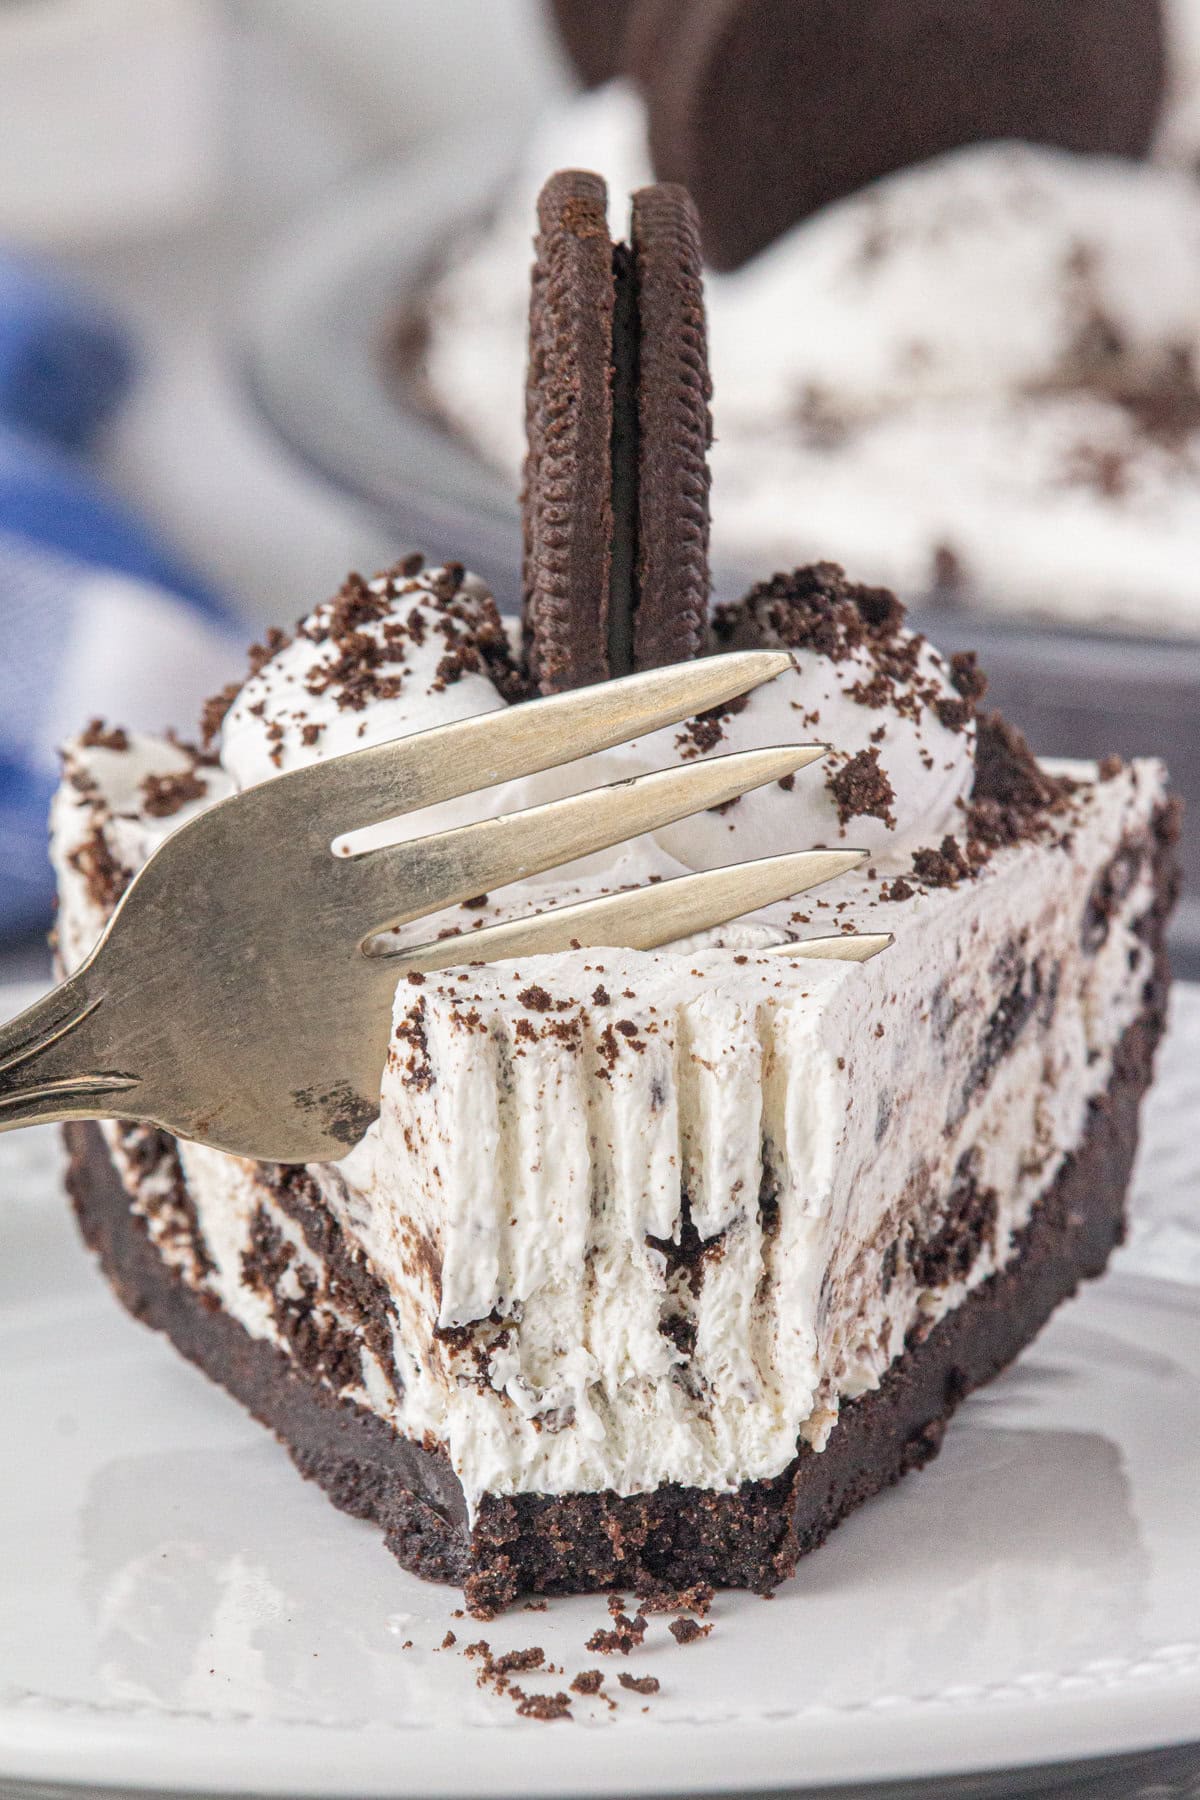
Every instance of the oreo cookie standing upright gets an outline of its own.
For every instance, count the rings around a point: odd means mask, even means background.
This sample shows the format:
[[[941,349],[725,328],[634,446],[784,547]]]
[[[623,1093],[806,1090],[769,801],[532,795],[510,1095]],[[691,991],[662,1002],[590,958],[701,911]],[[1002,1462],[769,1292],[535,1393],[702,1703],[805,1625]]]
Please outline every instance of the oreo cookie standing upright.
[[[531,677],[541,692],[550,692],[694,656],[703,644],[707,600],[709,385],[697,219],[686,192],[664,184],[634,196],[630,244],[613,243],[607,227],[605,185],[597,175],[562,170],[547,182],[540,197],[532,287],[526,412],[527,450],[523,499],[525,645]]]
[[[607,224],[607,192],[601,177],[580,171],[562,171],[550,178],[539,195],[535,262],[532,275],[526,402],[527,443],[522,502],[524,545],[524,635],[530,675],[545,694],[604,679],[608,672],[606,642],[609,576],[613,530],[611,460],[613,421],[612,343],[614,306],[613,247]]]
[[[639,191],[633,195],[631,233],[638,316],[638,492],[636,585],[633,596],[633,666],[640,669],[663,666],[700,652],[707,623],[711,414],[711,399],[698,218],[686,190],[665,182]]]

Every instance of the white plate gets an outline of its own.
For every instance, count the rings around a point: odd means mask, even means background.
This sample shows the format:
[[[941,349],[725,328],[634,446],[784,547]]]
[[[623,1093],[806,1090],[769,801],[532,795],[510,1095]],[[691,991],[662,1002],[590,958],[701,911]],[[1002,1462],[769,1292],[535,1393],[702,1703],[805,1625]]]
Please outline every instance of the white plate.
[[[601,1598],[555,1602],[547,1613],[515,1612],[485,1628],[451,1617],[458,1595],[403,1574],[370,1527],[339,1515],[231,1401],[119,1309],[76,1242],[59,1194],[55,1140],[39,1132],[0,1138],[0,1779],[301,1795],[665,1794],[877,1782],[1116,1755],[1200,1738],[1200,1544],[1196,1502],[1200,1433],[1200,1288],[1134,1273],[1134,1261],[1200,1271],[1184,1197],[1197,1195],[1195,1132],[1200,1005],[1192,992],[1179,1012],[1142,1178],[1141,1221],[1116,1273],[1063,1310],[1018,1366],[965,1405],[934,1467],[858,1512],[769,1604],[749,1595],[719,1595],[710,1639],[681,1649],[654,1618],[645,1648],[622,1666],[661,1680],[650,1706],[622,1691],[617,1714],[579,1701],[576,1724],[537,1725],[474,1684],[472,1664],[436,1648],[448,1627],[502,1649],[538,1643],[570,1673],[598,1662],[583,1641],[607,1617]]]

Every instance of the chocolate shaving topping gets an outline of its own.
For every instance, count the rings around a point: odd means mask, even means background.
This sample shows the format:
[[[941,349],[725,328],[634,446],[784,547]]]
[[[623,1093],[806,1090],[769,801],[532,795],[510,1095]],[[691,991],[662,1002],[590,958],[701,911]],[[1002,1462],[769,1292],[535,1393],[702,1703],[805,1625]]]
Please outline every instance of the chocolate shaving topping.
[[[776,575],[752,588],[742,602],[716,608],[712,628],[719,641],[736,632],[740,613],[787,648],[811,651],[835,661],[845,660],[857,647],[870,643],[882,644],[896,639],[905,618],[905,608],[889,590],[852,583],[838,564],[821,562]]]
[[[508,637],[495,603],[481,586],[467,582],[461,564],[451,564],[421,577],[421,559],[409,557],[370,581],[353,572],[333,599],[297,626],[293,636],[272,629],[250,652],[248,679],[253,679],[298,636],[328,651],[306,677],[305,689],[316,698],[330,693],[340,710],[363,712],[371,703],[399,697],[410,669],[406,659],[412,647],[421,647],[431,630],[440,634],[445,648],[430,688],[439,693],[469,673],[485,672],[506,702],[526,698],[526,685],[512,658]],[[212,743],[243,686],[234,682],[206,703],[202,717],[203,742]],[[318,720],[300,724],[301,742],[312,748],[323,729]],[[273,741],[272,760],[281,763],[283,727],[276,721],[265,729]]]
[[[313,618],[297,627],[297,633],[316,643],[337,642],[371,624],[389,618],[391,607],[387,592],[374,592],[359,572],[351,572],[332,601]]]
[[[916,890],[904,877],[898,877],[890,883],[883,883],[880,890],[880,898],[886,901],[902,902],[912,898]]]
[[[893,809],[895,793],[888,775],[880,764],[878,748],[870,747],[847,759],[842,766],[826,777],[826,785],[835,803],[840,824],[844,827],[853,816],[874,816],[893,828],[896,820]]]
[[[685,722],[675,739],[676,748],[680,750],[682,760],[690,760],[717,747],[726,738],[725,725],[730,719],[743,711],[749,703],[749,694],[737,697],[721,706],[710,709]]]
[[[495,1673],[503,1675],[513,1672],[526,1672],[540,1668],[546,1661],[542,1647],[532,1647],[527,1649],[508,1652],[495,1659],[491,1666]]]
[[[771,642],[802,654],[811,653],[838,663],[864,655],[873,667],[869,677],[850,684],[847,690],[856,703],[918,721],[930,711],[948,731],[959,732],[970,724],[984,683],[970,654],[951,659],[947,676],[958,697],[946,696],[944,677],[921,666],[927,640],[904,629],[906,609],[891,591],[850,582],[838,564],[818,563],[777,575],[751,589],[741,602],[717,608],[712,621],[713,637],[722,648],[755,648]],[[815,716],[804,723],[820,724]]]
[[[964,810],[963,834],[945,836],[938,847],[926,846],[915,852],[912,860],[914,881],[926,887],[952,887],[976,874],[998,849],[1046,840],[1058,827],[1077,787],[1069,778],[1052,776],[1038,764],[1021,732],[994,711],[977,718],[975,776],[971,798]],[[910,899],[917,888],[900,876],[881,886],[880,899],[898,902]]]
[[[207,783],[192,770],[164,775],[147,775],[141,783],[142,805],[144,812],[153,817],[168,817],[182,809],[189,802],[204,798],[208,792]]]
[[[995,711],[980,718],[977,731],[975,777],[972,795],[974,801],[993,801],[1014,816],[1053,812],[1060,809],[1073,791],[1073,785],[1067,778],[1050,776],[1038,763],[1021,732]]]
[[[545,1722],[572,1718],[569,1697],[560,1691],[554,1694],[526,1694],[514,1686],[510,1691],[517,1702],[516,1710],[519,1715]]]
[[[81,733],[78,742],[82,748],[101,748],[116,752],[123,752],[129,750],[129,739],[126,731],[119,727],[107,728],[101,718],[97,717],[90,720],[85,730]]]
[[[202,743],[207,747],[213,743],[221,730],[225,717],[240,693],[242,684],[238,682],[230,682],[215,695],[209,698],[202,707],[200,725]]]
[[[67,856],[67,861],[83,879],[89,899],[96,908],[106,914],[111,911],[133,878],[133,872],[123,865],[112,852],[101,826],[98,822],[81,844]]]
[[[953,886],[970,875],[971,866],[955,838],[947,834],[938,849],[922,848],[913,853],[913,870],[920,881],[929,887]]]
[[[951,656],[949,666],[951,684],[963,699],[975,705],[981,700],[987,688],[987,677],[979,667],[976,653],[972,651],[958,651]]]
[[[276,627],[270,627],[265,634],[263,643],[251,644],[248,654],[250,676],[256,675],[292,641],[286,632]]]

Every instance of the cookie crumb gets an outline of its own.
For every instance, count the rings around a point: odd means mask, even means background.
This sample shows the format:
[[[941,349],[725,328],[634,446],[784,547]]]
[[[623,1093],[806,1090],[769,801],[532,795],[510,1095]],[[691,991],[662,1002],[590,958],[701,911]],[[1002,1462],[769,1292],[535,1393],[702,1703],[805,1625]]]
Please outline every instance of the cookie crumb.
[[[512,1672],[526,1672],[540,1668],[545,1662],[544,1650],[540,1647],[531,1647],[523,1650],[515,1650],[504,1654],[494,1660],[492,1668],[496,1674],[502,1676]]]
[[[622,1670],[617,1677],[621,1686],[636,1693],[647,1696],[659,1692],[660,1688],[659,1680],[652,1676],[635,1677]]]
[[[93,717],[80,735],[78,741],[80,746],[86,748],[101,748],[116,752],[125,752],[130,748],[128,733],[121,727],[107,727],[101,717]]]
[[[167,775],[146,775],[141,784],[142,806],[145,813],[156,818],[172,816],[188,803],[206,796],[208,792],[207,783],[191,770]]]
[[[610,1630],[598,1629],[587,1641],[585,1648],[596,1653],[628,1655],[634,1647],[641,1647],[649,1622],[640,1612],[632,1619],[620,1609],[620,1596],[613,1596],[609,1603],[614,1621],[614,1628]],[[614,1600],[618,1603],[614,1609]]]
[[[668,1629],[675,1641],[682,1646],[695,1642],[712,1631],[712,1623],[702,1624],[694,1618],[680,1616],[669,1622]]]
[[[895,826],[894,802],[895,794],[891,781],[880,763],[878,748],[870,747],[849,758],[844,765],[826,778],[826,785],[833,798],[841,825],[845,826],[851,818],[859,816],[876,816],[891,828]]]
[[[545,1722],[572,1718],[569,1696],[561,1692],[550,1694],[525,1694],[516,1686],[509,1691],[516,1702],[517,1715]]]
[[[657,1587],[636,1593],[636,1599],[640,1611],[645,1614],[670,1612],[708,1614],[714,1597],[714,1589],[706,1583],[696,1583],[684,1588]]]

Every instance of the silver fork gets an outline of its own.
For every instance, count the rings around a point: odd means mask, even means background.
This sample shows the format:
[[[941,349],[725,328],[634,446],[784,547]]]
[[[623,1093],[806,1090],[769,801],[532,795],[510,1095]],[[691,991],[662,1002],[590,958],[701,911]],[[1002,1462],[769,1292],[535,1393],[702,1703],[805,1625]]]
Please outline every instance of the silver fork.
[[[716,925],[841,874],[860,862],[859,851],[821,851],[764,858],[380,954],[378,933],[622,841],[796,772],[825,754],[820,744],[740,752],[630,779],[500,817],[347,856],[331,846],[352,831],[601,750],[727,702],[788,668],[786,653],[740,652],[642,673],[369,747],[274,779],[217,803],[172,833],[138,872],[87,961],[42,1000],[0,1029],[0,1130],[42,1121],[103,1117],[154,1121],[174,1134],[259,1159],[302,1162],[342,1157],[376,1117],[397,982],[403,974],[592,945],[649,948]],[[789,946],[791,954],[864,959],[890,940],[847,936]]]

